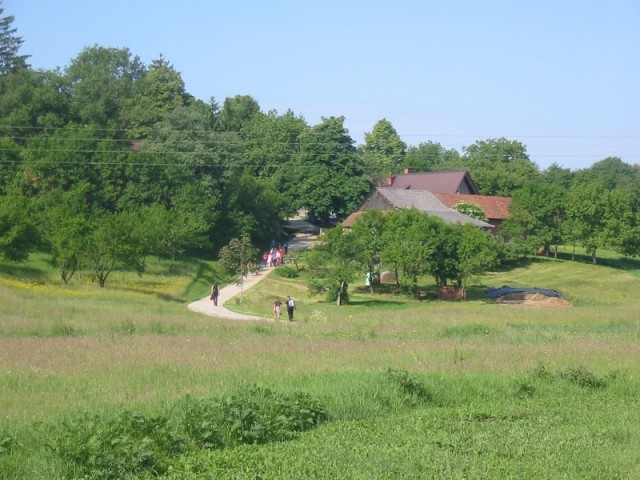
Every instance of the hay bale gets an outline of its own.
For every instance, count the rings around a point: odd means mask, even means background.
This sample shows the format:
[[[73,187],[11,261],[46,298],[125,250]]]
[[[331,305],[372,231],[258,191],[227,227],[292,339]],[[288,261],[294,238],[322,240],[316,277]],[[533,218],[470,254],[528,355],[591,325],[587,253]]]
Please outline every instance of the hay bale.
[[[398,282],[395,276],[392,272],[388,271],[383,271],[380,275],[380,283],[394,284]]]

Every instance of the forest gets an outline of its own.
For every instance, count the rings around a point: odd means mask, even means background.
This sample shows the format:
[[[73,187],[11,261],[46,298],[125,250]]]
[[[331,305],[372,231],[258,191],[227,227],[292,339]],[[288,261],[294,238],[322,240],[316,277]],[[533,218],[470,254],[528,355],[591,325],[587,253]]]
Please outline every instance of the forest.
[[[0,10],[0,258],[20,262],[37,248],[49,248],[65,284],[80,267],[90,271],[102,287],[111,269],[119,267],[142,272],[148,256],[173,260],[186,251],[213,258],[231,240],[248,234],[256,247],[282,237],[285,219],[304,207],[311,220],[323,226],[344,219],[389,172],[414,171],[468,170],[482,194],[513,197],[511,217],[504,228],[516,255],[528,256],[542,246],[548,251],[561,243],[584,246],[595,264],[598,250],[606,246],[630,257],[640,253],[640,168],[610,156],[583,170],[572,171],[555,164],[543,171],[531,160],[523,143],[505,138],[482,139],[457,151],[432,141],[407,146],[388,119],[379,120],[358,146],[344,126],[345,117],[329,116],[314,126],[292,112],[263,111],[253,96],[243,95],[204,101],[189,94],[179,73],[163,55],[146,65],[130,50],[96,45],[85,48],[62,69],[50,71],[31,68],[12,16],[4,16]]]

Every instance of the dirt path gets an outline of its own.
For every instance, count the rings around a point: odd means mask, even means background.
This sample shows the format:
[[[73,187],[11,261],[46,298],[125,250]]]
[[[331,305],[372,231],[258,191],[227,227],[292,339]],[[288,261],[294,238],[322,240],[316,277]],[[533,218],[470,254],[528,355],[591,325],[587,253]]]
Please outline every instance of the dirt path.
[[[270,317],[262,317],[238,313],[227,309],[224,304],[241,294],[241,287],[244,292],[252,287],[267,276],[273,268],[263,268],[257,275],[250,275],[245,278],[242,287],[238,284],[232,283],[220,289],[218,300],[218,305],[214,306],[209,296],[204,297],[187,305],[190,311],[214,317],[236,320],[267,321],[275,321]],[[316,240],[319,233],[319,228],[299,218],[289,219],[288,225],[297,232],[294,237],[289,242],[289,252],[301,251],[312,247]]]

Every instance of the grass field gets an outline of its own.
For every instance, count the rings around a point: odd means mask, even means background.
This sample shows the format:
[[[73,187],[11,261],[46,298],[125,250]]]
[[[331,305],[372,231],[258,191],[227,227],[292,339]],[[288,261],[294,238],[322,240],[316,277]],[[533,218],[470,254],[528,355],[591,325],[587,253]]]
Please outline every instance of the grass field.
[[[390,287],[372,296],[364,287],[352,286],[351,305],[340,307],[307,295],[303,277],[290,279],[272,275],[245,293],[243,303],[230,305],[234,310],[270,317],[273,297],[291,295],[297,300],[296,322],[254,322],[221,320],[189,312],[185,304],[206,295],[213,277],[224,283],[224,275],[213,262],[183,259],[172,273],[151,261],[146,275],[114,273],[103,290],[83,276],[62,287],[43,252],[23,265],[0,264],[0,479],[113,478],[284,478],[592,478],[640,478],[640,329],[639,310],[640,262],[605,254],[596,267],[586,258],[537,259],[529,264],[485,275],[474,280],[465,303],[434,301],[431,287],[426,283],[427,301],[395,295]],[[149,468],[154,433],[165,417],[181,434],[176,418],[184,416],[185,404],[205,399],[216,405],[252,406],[251,418],[265,418],[257,400],[245,396],[254,386],[276,392],[275,402],[295,410],[289,396],[303,393],[321,404],[328,414],[325,422],[293,434],[274,434],[212,448],[198,447],[190,436],[189,447],[164,456]],[[485,286],[531,286],[557,289],[573,305],[565,309],[497,305],[484,297]],[[69,455],[81,442],[91,445],[122,426],[114,420],[125,412],[138,412],[135,430],[148,432],[139,438],[129,430],[94,451],[92,467]],[[127,466],[124,454],[105,459],[94,453],[126,444],[138,454],[136,468]]]

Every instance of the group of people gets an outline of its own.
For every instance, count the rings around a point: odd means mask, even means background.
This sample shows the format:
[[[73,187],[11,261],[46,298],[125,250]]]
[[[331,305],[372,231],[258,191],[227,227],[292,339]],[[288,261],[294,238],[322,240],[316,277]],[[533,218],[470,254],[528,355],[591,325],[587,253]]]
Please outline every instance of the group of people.
[[[288,316],[289,321],[294,322],[294,315],[295,303],[293,299],[289,296],[287,296],[287,300],[285,302],[285,306],[287,310]],[[281,315],[282,303],[278,297],[276,297],[273,306],[274,319],[277,321],[279,320]]]
[[[287,311],[289,321],[294,322],[295,301],[288,295],[284,305]],[[282,313],[282,307],[283,303],[277,296],[273,305],[273,309],[274,319],[278,322]],[[219,288],[217,282],[212,285],[210,297],[210,300],[213,301],[214,306],[218,306]]]
[[[282,245],[272,241],[269,252],[264,252],[262,257],[265,267],[270,267],[280,265],[282,262],[284,257],[288,252],[288,243],[286,242]]]

